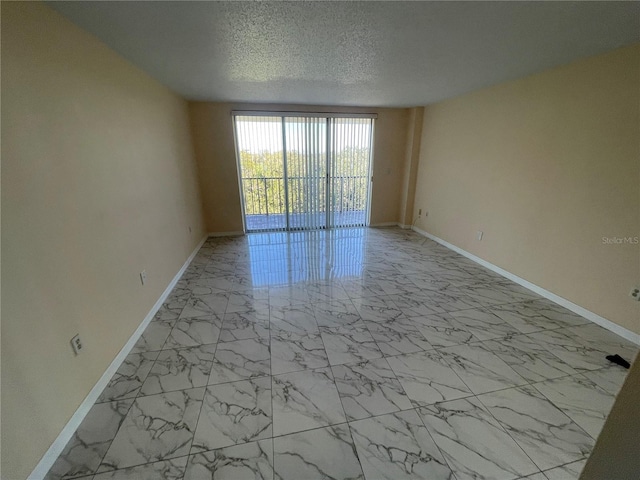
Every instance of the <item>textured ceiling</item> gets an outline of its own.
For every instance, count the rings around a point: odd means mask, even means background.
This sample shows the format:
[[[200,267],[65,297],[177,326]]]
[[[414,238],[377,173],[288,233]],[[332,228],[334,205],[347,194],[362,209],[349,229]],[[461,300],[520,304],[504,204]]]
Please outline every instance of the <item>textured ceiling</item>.
[[[407,106],[424,105],[500,82],[524,76],[580,58],[604,52],[640,40],[640,2],[106,2],[53,2],[49,5],[102,40],[123,56],[178,93],[190,99],[202,100],[376,106]]]

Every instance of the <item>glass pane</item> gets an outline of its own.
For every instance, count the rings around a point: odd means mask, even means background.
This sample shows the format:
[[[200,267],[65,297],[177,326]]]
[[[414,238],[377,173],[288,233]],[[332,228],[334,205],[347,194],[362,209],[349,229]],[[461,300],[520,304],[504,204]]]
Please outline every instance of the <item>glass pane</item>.
[[[327,179],[326,140],[326,132],[327,122],[326,118],[319,118],[285,117],[287,183],[288,187],[290,217],[290,230],[302,230],[326,228],[326,183]]]
[[[246,227],[247,231],[282,230],[286,229],[286,209],[284,179],[284,166],[282,124],[280,117],[235,116],[236,134],[241,173]]]
[[[331,194],[330,192],[331,225],[338,227],[366,225],[370,182],[370,173],[372,120],[359,118],[334,118],[332,122],[332,143],[330,176]]]

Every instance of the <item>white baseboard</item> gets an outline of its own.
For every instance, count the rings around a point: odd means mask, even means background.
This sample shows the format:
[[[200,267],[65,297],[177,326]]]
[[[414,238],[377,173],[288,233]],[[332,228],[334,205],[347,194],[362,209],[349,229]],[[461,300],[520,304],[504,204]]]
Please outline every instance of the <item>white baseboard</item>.
[[[199,243],[138,327],[88,394],[39,462],[28,478],[28,480],[42,480],[55,462],[87,414],[122,363],[173,289],[180,278],[206,240],[206,235]]]
[[[246,234],[242,231],[232,231],[228,232],[210,232],[207,237],[216,237],[235,236],[240,236]]]
[[[564,307],[573,312],[599,325],[640,346],[640,335],[625,328],[568,300],[530,282],[456,246],[427,232],[416,227],[412,227],[414,231],[462,255],[512,281],[519,284],[545,298]]]
[[[398,226],[398,223],[396,222],[381,222],[383,223],[370,224],[369,227],[377,228],[384,227]]]

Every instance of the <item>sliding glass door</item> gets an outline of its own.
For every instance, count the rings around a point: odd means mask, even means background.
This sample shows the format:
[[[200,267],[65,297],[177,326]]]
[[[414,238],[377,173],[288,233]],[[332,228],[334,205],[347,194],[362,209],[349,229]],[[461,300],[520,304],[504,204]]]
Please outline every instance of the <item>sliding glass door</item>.
[[[288,202],[285,178],[284,149],[284,141],[281,118],[269,116],[244,116],[235,118],[235,127],[236,149],[239,169],[243,211],[246,231],[286,230],[288,226],[287,220]]]
[[[289,230],[309,230],[327,228],[327,217],[327,119],[317,117],[283,117],[285,133],[285,155],[287,174],[286,180],[289,199]]]
[[[373,119],[365,118],[334,118],[330,123],[330,140],[329,185],[330,189],[328,210],[330,214],[329,222],[331,226],[341,227],[366,225],[368,221],[371,177],[371,150],[373,127]]]
[[[363,226],[368,223],[371,176],[373,117],[335,117],[324,115],[274,115],[238,113],[234,115],[237,154],[245,225],[246,231],[291,230],[310,230],[349,226]]]

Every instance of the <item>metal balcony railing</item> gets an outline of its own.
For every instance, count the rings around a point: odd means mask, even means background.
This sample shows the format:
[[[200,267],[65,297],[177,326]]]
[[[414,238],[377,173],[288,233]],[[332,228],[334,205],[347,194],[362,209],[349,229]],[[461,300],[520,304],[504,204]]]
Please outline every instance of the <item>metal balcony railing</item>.
[[[242,179],[246,215],[281,215],[286,213],[285,188],[285,179],[281,177],[247,177]],[[330,178],[332,187],[330,206],[331,210],[337,213],[359,211],[365,211],[367,202],[367,188],[368,176],[342,176]],[[311,201],[314,205],[314,212],[325,211],[326,199],[326,184],[325,177],[302,177],[287,177],[287,188],[289,196],[289,209],[291,214],[307,213],[307,206]]]

